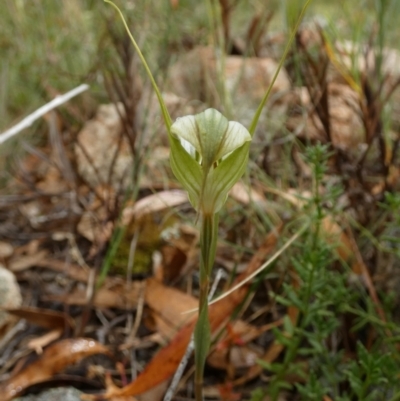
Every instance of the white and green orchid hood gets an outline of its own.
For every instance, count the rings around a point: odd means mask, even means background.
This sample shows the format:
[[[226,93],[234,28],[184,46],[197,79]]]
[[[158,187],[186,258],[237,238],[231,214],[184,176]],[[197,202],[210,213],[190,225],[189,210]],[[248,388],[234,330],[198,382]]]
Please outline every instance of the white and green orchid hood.
[[[205,214],[213,214],[219,212],[226,200],[229,191],[245,171],[247,163],[251,136],[247,129],[238,122],[228,121],[221,113],[214,109],[208,109],[201,113],[178,118],[171,126],[171,167],[176,177],[188,192],[191,203],[196,210]]]

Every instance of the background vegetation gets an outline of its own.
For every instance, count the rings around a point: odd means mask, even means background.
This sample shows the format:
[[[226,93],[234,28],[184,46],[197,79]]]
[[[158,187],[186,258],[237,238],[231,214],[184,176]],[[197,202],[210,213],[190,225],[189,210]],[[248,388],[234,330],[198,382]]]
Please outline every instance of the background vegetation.
[[[260,361],[265,373],[240,390],[245,398],[253,401],[282,396],[289,400],[400,400],[400,236],[399,140],[398,77],[390,81],[386,67],[385,49],[399,50],[398,18],[400,14],[400,2],[393,0],[344,0],[335,2],[314,0],[301,28],[312,33],[311,45],[297,41],[285,65],[293,87],[306,87],[310,95],[320,96],[314,105],[323,127],[333,126],[335,118],[322,98],[329,81],[321,66],[326,62],[335,67],[342,65],[340,52],[335,50],[335,42],[351,41],[355,49],[350,67],[338,73],[358,95],[360,117],[364,128],[363,146],[341,148],[328,136],[323,140],[296,137],[288,121],[279,121],[280,129],[260,137],[254,148],[245,181],[262,193],[268,205],[268,212],[253,201],[245,207],[231,198],[221,215],[223,246],[233,251],[239,260],[247,261],[257,250],[266,234],[280,223],[286,222],[279,240],[280,246],[307,221],[310,228],[251,288],[245,308],[237,312],[248,318],[268,304],[267,311],[253,320],[260,325],[282,317],[284,326],[273,329],[273,336],[262,336],[256,341],[261,348],[273,343],[284,349],[274,361]],[[114,10],[97,0],[5,0],[0,15],[0,132],[56,96],[82,83],[90,84],[90,91],[74,100],[73,106],[60,108],[59,115],[67,135],[64,139],[67,150],[72,148],[74,139],[85,122],[94,116],[99,104],[118,100],[127,105],[134,126],[141,89],[135,77],[141,77],[146,88],[145,77]],[[181,55],[198,46],[210,44],[214,40],[205,3],[193,0],[161,1],[127,1],[119,4],[161,87],[166,83],[168,69]],[[266,21],[261,31],[271,55],[277,58],[281,54],[288,33],[299,12],[300,1],[238,1],[229,2],[235,6],[229,22],[231,45],[246,38],[253,16],[258,15]],[[39,147],[47,147],[47,124],[38,120],[34,125],[1,148],[3,194],[16,194],[15,179],[19,174],[17,161],[27,156],[21,145],[24,140]],[[110,269],[128,265],[129,245],[138,226],[119,230],[115,224],[113,234],[92,257],[86,241],[77,236],[78,245],[86,261],[97,264],[105,276]],[[132,147],[134,166],[131,187],[117,194],[115,203],[108,208],[108,220],[117,222],[126,198],[135,200],[149,194],[140,185],[153,151],[151,143]],[[357,59],[364,56],[366,48],[374,50],[375,69],[361,71]],[[156,240],[141,243],[147,250],[144,260],[159,246],[159,232],[149,222],[150,232],[156,231]],[[188,208],[177,212],[171,208],[171,215],[187,223],[193,216]],[[174,187],[166,162],[166,188]],[[252,55],[258,50],[247,43],[244,53]],[[143,119],[137,137],[152,121]],[[238,263],[225,281],[232,282]],[[178,287],[186,287],[188,278],[181,278]],[[130,89],[122,96],[118,86]],[[28,190],[23,185],[17,187],[20,194]],[[315,21],[325,34],[320,37]],[[1,218],[6,221],[7,204]],[[272,41],[283,34],[284,40]]]

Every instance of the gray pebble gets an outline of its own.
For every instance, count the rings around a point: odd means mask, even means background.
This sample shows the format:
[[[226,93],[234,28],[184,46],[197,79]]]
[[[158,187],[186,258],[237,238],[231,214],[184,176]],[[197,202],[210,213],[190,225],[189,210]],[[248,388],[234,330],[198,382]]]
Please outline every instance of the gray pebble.
[[[59,388],[55,388],[47,390],[35,395],[29,395],[15,399],[14,401],[81,401],[80,397],[83,393],[76,389],[72,387],[63,387]]]

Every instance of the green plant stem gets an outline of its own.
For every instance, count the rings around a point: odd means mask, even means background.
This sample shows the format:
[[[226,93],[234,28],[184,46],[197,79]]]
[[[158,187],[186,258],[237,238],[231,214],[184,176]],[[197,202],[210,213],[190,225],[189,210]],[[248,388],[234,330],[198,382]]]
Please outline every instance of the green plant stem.
[[[164,121],[165,125],[168,129],[168,133],[170,133],[170,129],[172,122],[171,118],[165,104],[160,91],[155,80],[148,64],[132,34],[123,15],[121,11],[116,4],[115,4],[110,0],[104,0],[104,2],[109,4],[117,11],[121,18],[124,26],[129,37],[145,69],[146,73],[150,80],[154,91],[157,97],[160,106]]]
[[[200,284],[199,307],[199,317],[194,331],[195,347],[195,397],[196,401],[203,401],[203,388],[204,368],[211,340],[211,330],[208,313],[208,295],[210,276],[215,257],[217,241],[218,218],[218,214],[202,214],[201,219],[200,242],[201,253],[200,262]]]
[[[273,87],[275,82],[284,63],[291,47],[301,22],[309,5],[311,4],[312,0],[307,0],[302,9],[295,25],[291,33],[283,54],[270,84],[267,91],[257,109],[255,113],[252,121],[249,128],[250,135],[253,136],[263,109],[268,99]]]

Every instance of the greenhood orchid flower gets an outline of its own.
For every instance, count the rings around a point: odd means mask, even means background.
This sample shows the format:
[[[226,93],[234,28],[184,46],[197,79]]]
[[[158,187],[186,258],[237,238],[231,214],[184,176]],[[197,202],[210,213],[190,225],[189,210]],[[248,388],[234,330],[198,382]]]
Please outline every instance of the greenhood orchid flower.
[[[201,113],[178,118],[171,126],[172,141],[171,152],[171,164],[174,174],[188,192],[191,203],[196,210],[206,215],[217,214],[225,202],[229,191],[232,187],[243,174],[247,164],[251,135],[244,126],[237,122],[227,120],[221,113],[214,109],[208,109]]]
[[[199,313],[194,331],[195,353],[195,401],[203,401],[203,380],[205,364],[211,341],[211,328],[208,313],[208,291],[211,272],[215,258],[218,233],[218,213],[224,204],[229,191],[244,173],[247,165],[251,138],[255,131],[258,121],[280,70],[292,44],[300,22],[311,0],[307,0],[303,7],[280,62],[278,68],[266,93],[256,111],[250,126],[249,131],[237,122],[228,121],[221,113],[214,109],[208,109],[199,114],[186,116],[178,119],[173,124],[159,89],[144,56],[131,33],[120,9],[110,0],[104,0],[115,8],[120,15],[129,36],[140,58],[147,73],[159,102],[171,146],[170,159],[172,170],[176,177],[188,193],[191,203],[201,217],[200,240],[200,270]]]

